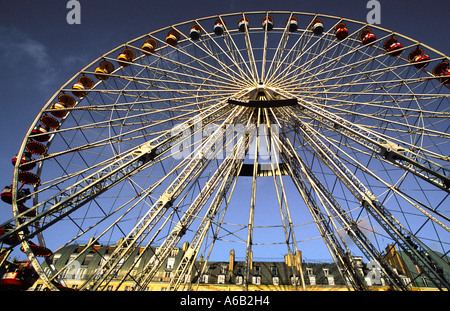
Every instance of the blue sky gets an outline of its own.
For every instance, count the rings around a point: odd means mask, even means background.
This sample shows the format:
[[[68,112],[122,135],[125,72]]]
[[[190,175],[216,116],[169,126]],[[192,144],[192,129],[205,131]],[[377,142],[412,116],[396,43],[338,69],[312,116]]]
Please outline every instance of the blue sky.
[[[0,63],[1,69],[0,82],[1,105],[3,112],[0,116],[4,132],[0,158],[0,186],[10,185],[12,176],[11,158],[18,150],[26,132],[43,105],[62,85],[92,60],[122,43],[146,33],[169,25],[199,17],[235,12],[265,10],[281,10],[307,12],[333,15],[363,21],[369,11],[366,7],[367,0],[338,1],[334,0],[305,1],[299,0],[242,0],[206,1],[154,0],[150,1],[134,0],[121,1],[113,0],[78,0],[81,4],[81,25],[68,25],[65,18],[69,10],[65,7],[68,1],[62,0],[30,1],[32,0],[12,1],[0,0],[2,7],[0,14]],[[448,15],[450,4],[449,0],[413,1],[399,0],[393,1],[381,0],[381,26],[403,34],[426,44],[448,55],[450,50],[448,31]],[[8,205],[0,201],[0,220],[4,221],[10,218],[12,214]]]

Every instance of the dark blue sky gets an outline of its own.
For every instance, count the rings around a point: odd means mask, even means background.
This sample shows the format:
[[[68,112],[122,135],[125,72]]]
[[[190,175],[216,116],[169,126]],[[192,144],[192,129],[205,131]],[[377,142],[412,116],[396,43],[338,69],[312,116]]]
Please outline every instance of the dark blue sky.
[[[61,86],[87,64],[99,56],[119,45],[138,36],[169,25],[199,17],[243,11],[278,10],[309,12],[339,16],[356,20],[366,21],[366,16],[369,11],[366,7],[368,0],[354,0],[348,1],[326,0],[305,1],[299,0],[224,0],[220,1],[204,0],[146,0],[78,0],[81,4],[81,25],[68,25],[65,18],[69,11],[66,7],[67,0],[50,0],[42,1],[30,0],[12,1],[0,0],[2,10],[0,14],[0,88],[2,113],[0,117],[2,122],[4,135],[0,155],[0,187],[10,184],[12,177],[11,157],[17,152],[26,132],[43,105]],[[417,1],[397,0],[393,1],[381,0],[381,27],[396,31],[426,44],[448,55],[450,51],[448,28],[448,15],[450,11],[450,2],[446,0]],[[11,218],[10,206],[0,201],[0,222]]]

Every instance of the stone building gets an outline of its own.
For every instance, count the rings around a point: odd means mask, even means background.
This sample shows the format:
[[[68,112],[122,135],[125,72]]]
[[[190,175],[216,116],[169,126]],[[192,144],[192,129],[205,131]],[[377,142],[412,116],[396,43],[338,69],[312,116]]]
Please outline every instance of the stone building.
[[[335,263],[315,262],[303,262],[300,254],[296,261],[293,256],[286,255],[278,260],[252,260],[250,268],[248,283],[248,290],[268,290],[272,291],[283,290],[349,290]],[[49,258],[50,266],[44,263],[45,269],[49,273],[52,268],[58,271],[70,262],[69,268],[59,275],[59,281],[69,288],[78,289],[91,274],[101,273],[100,268],[102,264],[113,252],[117,245],[95,245],[85,251],[86,245],[80,244],[73,244],[65,247],[56,252]],[[236,260],[234,250],[230,250],[229,261],[206,261],[202,258],[195,262],[193,272],[189,275],[187,285],[189,290],[216,290],[239,291],[243,289],[245,278],[245,261]],[[154,259],[155,248],[149,248],[135,265],[130,274],[123,283],[119,284],[125,273],[134,263],[139,253],[143,251],[143,247],[135,250],[128,260],[119,263],[114,273],[114,277],[105,290],[134,290],[135,284],[133,278],[140,275],[145,264]],[[189,244],[185,243],[181,247],[177,247],[172,250],[170,255],[162,264],[152,280],[145,290],[154,291],[165,291]],[[371,263],[364,263],[362,257],[353,257],[367,284],[377,290],[388,290],[384,280]],[[405,264],[401,265],[402,260],[399,252],[396,252],[396,256],[391,256],[389,260],[406,284],[410,282],[409,269]],[[30,290],[44,290],[44,284],[39,279]],[[301,271],[295,262],[302,262],[302,274],[295,271]],[[428,286],[424,282],[414,286]]]

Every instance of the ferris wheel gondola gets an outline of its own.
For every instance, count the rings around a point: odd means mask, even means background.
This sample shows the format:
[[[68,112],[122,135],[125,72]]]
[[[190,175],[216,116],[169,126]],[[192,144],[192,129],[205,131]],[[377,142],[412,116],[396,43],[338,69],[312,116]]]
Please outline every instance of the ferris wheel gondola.
[[[297,12],[272,11],[228,14],[195,19],[163,28],[136,38],[100,56],[61,87],[43,107],[28,131],[14,160],[12,184],[1,197],[12,206],[14,217],[3,224],[0,240],[11,248],[20,247],[27,255],[39,276],[49,289],[58,290],[60,277],[70,268],[70,264],[44,269],[52,253],[81,239],[90,240],[73,260],[81,260],[100,240],[117,246],[102,259],[97,272],[85,276],[78,289],[104,290],[114,281],[116,290],[129,281],[136,290],[145,290],[156,277],[158,270],[180,242],[189,242],[181,262],[172,274],[167,289],[196,288],[187,280],[198,257],[208,259],[228,247],[241,251],[245,258],[243,281],[244,290],[249,287],[253,254],[282,246],[298,263],[292,266],[292,276],[303,276],[300,253],[310,240],[327,249],[351,289],[370,290],[352,261],[352,253],[377,262],[389,286],[396,290],[410,290],[416,279],[424,277],[438,289],[450,289],[449,282],[441,272],[447,269],[449,218],[446,213],[450,192],[449,137],[449,61],[446,55],[412,39],[377,26],[339,17]],[[417,269],[406,284],[385,255],[393,247],[401,249]],[[293,287],[306,288],[303,277]],[[154,257],[145,257],[156,247]],[[32,188],[23,193],[24,184]]]

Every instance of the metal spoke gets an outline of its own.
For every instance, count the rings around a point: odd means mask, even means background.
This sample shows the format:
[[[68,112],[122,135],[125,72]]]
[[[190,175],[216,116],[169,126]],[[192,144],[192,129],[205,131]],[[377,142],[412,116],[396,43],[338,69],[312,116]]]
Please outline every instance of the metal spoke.
[[[237,268],[224,273],[229,284],[249,291],[259,286],[253,259],[268,253],[285,253],[288,290],[308,290],[310,285],[303,260],[323,251],[330,258],[348,290],[371,290],[367,275],[356,264],[356,255],[377,264],[385,285],[394,290],[413,290],[427,283],[439,290],[448,290],[450,216],[445,212],[450,200],[450,130],[449,57],[413,39],[375,25],[329,15],[281,11],[260,11],[224,14],[194,19],[167,26],[127,41],[86,65],[54,93],[32,122],[18,151],[11,184],[1,196],[10,196],[13,217],[2,223],[2,255],[22,250],[46,289],[55,290],[75,283],[65,280],[72,267],[94,252],[100,257],[94,272],[86,268],[75,286],[80,290],[147,290],[164,287],[168,290],[201,290],[210,264],[223,259],[225,249],[243,259]],[[395,249],[417,268],[413,271],[401,272],[390,257]],[[82,240],[89,240],[64,262],[55,260]],[[164,265],[182,250],[176,265],[164,271]],[[346,24],[342,37],[335,32]],[[45,252],[45,260],[37,258]]]

